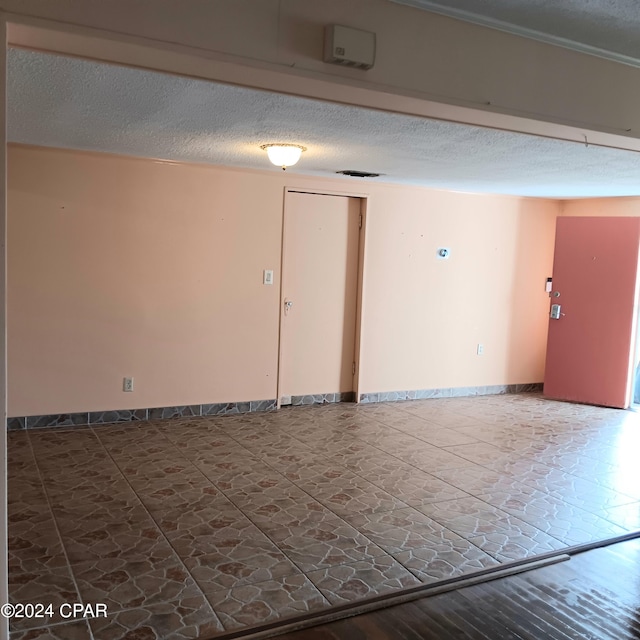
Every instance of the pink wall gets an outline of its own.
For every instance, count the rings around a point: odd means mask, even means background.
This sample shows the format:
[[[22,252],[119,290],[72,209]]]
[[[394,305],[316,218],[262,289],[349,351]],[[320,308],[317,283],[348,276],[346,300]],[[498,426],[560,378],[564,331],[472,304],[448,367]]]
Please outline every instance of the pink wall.
[[[361,353],[361,392],[542,381],[549,300],[542,287],[551,270],[554,226],[559,204],[549,201],[454,193],[352,181],[309,178],[277,170],[251,171],[169,163],[106,155],[12,146],[9,151],[9,413],[23,415],[276,398],[280,261],[284,186],[368,196]],[[262,269],[275,269],[275,286],[262,286]],[[122,376],[135,376],[135,393],[122,393]],[[449,261],[436,261],[437,246],[452,247]],[[485,344],[485,356],[476,356],[476,343]]]

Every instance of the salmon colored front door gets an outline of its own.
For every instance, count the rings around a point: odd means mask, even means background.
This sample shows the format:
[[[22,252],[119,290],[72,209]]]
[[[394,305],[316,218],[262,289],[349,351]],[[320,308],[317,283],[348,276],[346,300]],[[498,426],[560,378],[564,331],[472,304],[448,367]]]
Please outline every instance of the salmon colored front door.
[[[560,306],[550,319],[544,385],[544,393],[547,397],[590,404],[622,408],[629,407],[632,373],[640,236],[640,217],[560,217],[557,221],[551,304]]]
[[[290,192],[286,194],[284,225],[280,371],[280,396],[285,403],[290,396],[318,395],[353,392],[354,386],[359,242],[360,198]]]

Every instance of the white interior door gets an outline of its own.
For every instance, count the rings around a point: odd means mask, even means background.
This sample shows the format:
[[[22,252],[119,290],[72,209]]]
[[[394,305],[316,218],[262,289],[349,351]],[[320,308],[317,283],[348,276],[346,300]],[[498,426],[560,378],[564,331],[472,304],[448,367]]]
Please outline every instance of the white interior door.
[[[288,192],[285,203],[280,378],[280,397],[352,392],[354,388],[355,348],[358,278],[358,260],[360,225],[360,199],[350,197]]]

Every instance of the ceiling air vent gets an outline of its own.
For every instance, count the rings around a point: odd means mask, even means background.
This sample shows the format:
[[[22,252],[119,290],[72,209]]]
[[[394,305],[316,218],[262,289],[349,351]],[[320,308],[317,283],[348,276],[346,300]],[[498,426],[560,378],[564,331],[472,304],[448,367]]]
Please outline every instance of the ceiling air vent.
[[[341,174],[352,177],[367,178],[371,178],[378,177],[383,174],[362,171],[352,170],[344,170],[335,172],[338,174]]]

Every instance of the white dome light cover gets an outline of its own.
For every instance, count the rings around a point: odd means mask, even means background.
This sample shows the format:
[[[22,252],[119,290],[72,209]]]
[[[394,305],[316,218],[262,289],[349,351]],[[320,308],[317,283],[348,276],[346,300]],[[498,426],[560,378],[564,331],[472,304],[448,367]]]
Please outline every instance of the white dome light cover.
[[[298,162],[303,151],[307,151],[305,147],[297,144],[278,143],[276,144],[269,144],[261,145],[261,149],[266,150],[271,163],[284,169],[287,167],[295,165]]]

